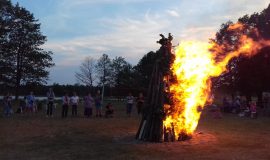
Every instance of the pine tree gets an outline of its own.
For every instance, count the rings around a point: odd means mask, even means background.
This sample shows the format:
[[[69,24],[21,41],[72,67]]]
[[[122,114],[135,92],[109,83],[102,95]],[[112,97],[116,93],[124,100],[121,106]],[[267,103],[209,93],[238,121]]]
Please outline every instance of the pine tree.
[[[18,96],[21,84],[41,84],[45,83],[48,78],[49,73],[48,68],[53,66],[52,59],[52,52],[43,50],[41,47],[46,41],[46,36],[43,35],[40,30],[40,24],[29,11],[22,7],[18,3],[14,6],[10,5],[10,9],[7,9],[5,14],[1,14],[1,20],[0,24],[4,24],[5,26],[2,34],[0,38],[0,53],[2,54],[0,62],[1,69],[2,75],[1,79],[2,83],[9,85],[16,88],[16,97]],[[1,10],[5,5],[1,6]]]

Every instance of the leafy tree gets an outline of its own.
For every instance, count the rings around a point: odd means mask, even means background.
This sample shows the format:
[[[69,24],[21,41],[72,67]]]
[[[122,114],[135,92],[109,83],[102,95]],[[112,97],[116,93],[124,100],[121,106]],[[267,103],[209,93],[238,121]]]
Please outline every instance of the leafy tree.
[[[128,83],[126,82],[129,78],[130,80],[132,66],[122,57],[115,57],[112,61],[112,66],[111,64],[112,70],[112,76],[113,83],[116,87],[120,87],[125,85]]]
[[[99,84],[103,85],[102,86],[102,101],[103,99],[104,93],[104,89],[105,85],[111,86],[110,85],[112,81],[111,78],[112,69],[111,66],[111,61],[108,55],[107,54],[103,54],[98,60],[96,66],[95,66],[96,68],[99,81]]]
[[[98,60],[96,65],[95,66],[96,69],[99,82],[99,84],[105,85],[109,85],[111,81],[111,76],[112,70],[111,65],[111,61],[107,54],[103,54]]]
[[[16,98],[18,95],[21,84],[41,84],[45,83],[48,78],[49,73],[48,68],[53,66],[52,59],[52,52],[43,50],[40,46],[46,42],[46,36],[43,35],[40,30],[40,24],[29,11],[22,7],[18,3],[14,6],[9,6],[7,10],[3,4],[0,10],[5,9],[5,14],[1,14],[0,24],[5,24],[4,30],[1,29],[2,34],[0,38],[0,49],[1,57],[0,63],[2,75],[1,79],[2,83],[16,87]],[[9,5],[9,2],[6,3]]]
[[[4,1],[0,1],[0,38],[1,40],[6,38],[8,34],[9,28],[9,24],[11,21],[9,17],[11,16],[11,12],[12,8],[11,2],[7,0],[2,0]],[[4,74],[8,71],[9,67],[11,64],[11,59],[8,57],[6,52],[4,52],[4,50],[3,41],[0,41],[0,84],[2,84],[7,81],[6,80]]]
[[[148,88],[148,87],[152,73],[155,61],[157,60],[158,56],[158,54],[152,51],[142,57],[142,58],[134,68],[135,69],[134,74],[136,74],[136,78],[138,83],[140,84],[137,84],[144,88]]]
[[[270,91],[270,78],[269,74],[270,66],[270,47],[265,47],[260,50],[254,57],[250,58],[246,58],[241,56],[236,58],[232,59],[227,66],[228,72],[222,75],[215,81],[215,85],[219,87],[226,85],[230,88],[241,92],[250,98],[250,94],[256,93],[258,96],[260,102],[263,91]],[[228,22],[222,25],[219,31],[218,31],[214,40],[216,43],[226,45],[228,50],[232,50],[236,48],[238,44],[238,36],[241,34],[247,35],[255,40],[259,38],[270,39],[270,5],[266,9],[259,13],[255,13],[251,15],[245,15],[237,20],[246,25],[243,33],[238,33],[226,30],[232,22]],[[249,31],[255,28],[258,28],[259,37],[251,32]],[[223,53],[226,54],[226,51]]]
[[[95,63],[96,63],[94,59],[91,57],[86,57],[80,66],[80,71],[75,73],[75,76],[78,81],[82,83],[91,88],[93,87],[93,83],[95,79],[94,75],[95,71]]]
[[[124,88],[134,88],[139,89],[140,87],[137,82],[137,77],[138,79],[136,72],[133,67],[129,64],[125,66],[124,66],[122,70],[121,70],[117,76],[119,80],[118,89],[119,87]]]

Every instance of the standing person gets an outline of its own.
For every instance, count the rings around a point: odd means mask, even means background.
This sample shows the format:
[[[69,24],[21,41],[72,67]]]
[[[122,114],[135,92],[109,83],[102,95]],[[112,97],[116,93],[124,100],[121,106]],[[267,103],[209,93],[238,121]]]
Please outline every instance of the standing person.
[[[102,99],[100,93],[100,91],[98,91],[95,98],[95,102],[96,112],[96,117],[102,117],[101,110],[101,103]]]
[[[3,101],[4,99],[4,116],[8,117],[11,116],[12,112],[12,104],[11,100],[12,102],[12,97],[10,93],[6,93],[8,94],[4,97]]]
[[[127,103],[127,107],[126,105],[127,109],[126,112],[129,117],[130,117],[131,114],[134,101],[134,98],[130,92],[129,94],[126,98]]]
[[[24,98],[19,100],[19,107],[16,112],[17,113],[21,113],[25,112],[26,104],[26,96],[24,96]]]
[[[257,118],[257,109],[256,102],[252,101],[250,103],[250,109],[251,115],[250,115],[252,119],[253,119]]]
[[[241,100],[240,96],[238,96],[235,98],[234,105],[234,109],[233,113],[237,113],[237,115],[240,111],[241,104]]]
[[[51,87],[47,93],[48,104],[47,105],[47,117],[52,117],[53,115],[53,109],[54,103],[55,95],[52,89]]]
[[[26,108],[27,112],[32,112],[30,113],[34,112],[35,107],[34,109],[35,103],[35,95],[34,97],[33,92],[29,92],[31,93],[27,96],[26,100],[27,98],[27,107],[26,105],[27,109]]]
[[[71,104],[72,108],[72,116],[77,116],[77,110],[79,101],[79,97],[77,96],[76,92],[73,92],[73,95],[70,99]]]
[[[70,101],[68,95],[68,93],[65,93],[65,96],[62,97],[63,104],[62,107],[62,118],[66,118],[68,113],[69,101]]]
[[[88,93],[88,95],[84,97],[84,105],[85,111],[84,109],[84,114],[88,119],[91,115],[92,117],[92,109],[94,102],[94,100],[92,96],[91,97],[91,93]]]
[[[143,108],[144,98],[142,93],[140,93],[138,98],[137,99],[137,106],[136,104],[138,114],[144,113],[143,112]]]

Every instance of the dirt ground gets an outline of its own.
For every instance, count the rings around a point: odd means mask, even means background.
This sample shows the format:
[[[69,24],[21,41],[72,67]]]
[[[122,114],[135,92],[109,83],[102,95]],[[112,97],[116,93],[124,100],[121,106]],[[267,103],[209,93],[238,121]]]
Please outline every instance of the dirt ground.
[[[241,118],[231,114],[223,115],[223,119],[214,119],[210,114],[205,112],[200,122],[197,130],[192,139],[184,142],[164,143],[149,143],[136,141],[134,137],[139,126],[140,118],[133,109],[133,115],[129,119],[125,114],[125,108],[123,104],[119,103],[114,103],[114,107],[116,111],[114,118],[98,118],[94,117],[89,119],[84,118],[81,111],[79,117],[69,117],[66,119],[60,119],[60,108],[58,108],[56,113],[53,118],[46,118],[44,111],[34,115],[15,115],[9,118],[0,117],[0,160],[56,160],[113,159],[134,159],[147,160],[151,159],[160,160],[164,159],[191,160],[195,159],[210,160],[270,160],[270,118],[261,116],[257,119]]]

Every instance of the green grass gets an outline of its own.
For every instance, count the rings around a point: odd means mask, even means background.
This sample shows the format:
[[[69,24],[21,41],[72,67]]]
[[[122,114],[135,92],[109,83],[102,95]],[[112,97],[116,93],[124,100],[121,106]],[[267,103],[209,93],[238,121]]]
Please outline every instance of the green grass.
[[[35,115],[15,115],[9,118],[0,118],[0,160],[43,160],[47,159],[52,160],[57,159],[61,160],[102,159],[163,159],[188,159],[197,159],[214,160],[219,159],[246,160],[261,159],[270,160],[270,118],[264,117],[260,117],[257,119],[240,118],[235,115],[226,115],[221,119],[215,119],[208,113],[204,113],[199,125],[196,133],[190,141],[169,143],[149,143],[139,142],[134,139],[141,118],[135,112],[135,107],[131,118],[126,117],[124,104],[113,102],[116,112],[115,117],[109,119],[92,117],[94,118],[87,119],[82,116],[82,109],[80,106],[80,116],[75,118],[69,117],[66,119],[60,119],[60,113],[61,107],[57,108],[56,113],[53,118],[46,118],[44,112],[40,112]],[[200,130],[203,134],[197,134]]]

